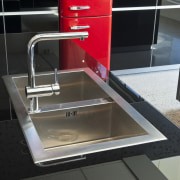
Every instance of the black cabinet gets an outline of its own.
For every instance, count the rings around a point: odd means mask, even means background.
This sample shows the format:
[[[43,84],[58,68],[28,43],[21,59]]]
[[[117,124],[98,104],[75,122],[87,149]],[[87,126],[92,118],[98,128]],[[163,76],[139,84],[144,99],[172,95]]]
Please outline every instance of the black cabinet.
[[[112,48],[119,47],[146,45],[150,45],[157,42],[158,23],[159,19],[159,11],[153,10],[128,10],[126,11],[118,11],[113,12],[112,19]],[[145,0],[147,1],[141,0],[114,0],[113,3],[113,8],[134,7],[139,7],[154,6],[159,5],[161,4],[161,0]],[[155,34],[155,37],[152,36]]]
[[[20,0],[21,8],[38,8],[53,7],[57,7],[58,5],[58,0]]]
[[[152,45],[154,27],[155,13],[156,12],[151,10],[149,11],[133,11],[117,12],[113,12],[112,25],[112,48],[119,47],[133,46],[144,45]]]
[[[21,17],[19,16],[6,16],[4,17],[5,23],[5,27],[6,33],[20,33],[21,31]],[[4,11],[7,12],[19,12],[20,10],[20,0],[4,0],[3,4],[4,6]],[[1,24],[0,27],[1,25],[0,29],[0,33],[4,33],[4,29]]]
[[[155,3],[159,3],[160,0],[113,0],[113,7],[133,7],[148,6],[153,6],[157,4]]]
[[[157,43],[157,39],[159,20],[159,15],[160,11],[153,10],[128,10],[126,11],[113,11],[112,16],[112,31],[111,54],[111,70],[124,69],[143,67],[149,66],[151,59],[151,45]],[[141,0],[113,0],[113,8],[119,8],[128,7],[130,8],[135,7],[138,9],[138,7],[156,6],[161,4],[161,0],[145,0],[147,1]]]

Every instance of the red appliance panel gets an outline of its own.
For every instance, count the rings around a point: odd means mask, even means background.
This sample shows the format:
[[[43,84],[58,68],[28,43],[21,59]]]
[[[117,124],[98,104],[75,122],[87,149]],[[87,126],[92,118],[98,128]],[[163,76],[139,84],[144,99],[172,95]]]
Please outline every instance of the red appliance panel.
[[[60,5],[60,9],[59,7],[60,12],[59,13],[61,17],[84,17],[97,16],[112,15],[112,0],[75,0],[61,0],[59,1]]]
[[[61,52],[63,52],[64,53],[60,53],[61,63],[60,62],[61,69],[68,69],[79,68],[88,67],[93,70],[96,74],[104,80],[107,80],[108,78],[108,73],[109,71],[101,64],[92,57],[85,51],[79,46],[74,42],[71,40],[62,40],[64,41],[60,41],[61,47]]]
[[[101,17],[97,17],[77,18],[61,18],[60,21],[60,30],[61,32],[65,32],[88,31],[89,35],[90,36],[83,41],[81,41],[78,39],[71,40],[74,42],[93,58],[100,63],[106,68],[110,71],[110,59],[111,39],[111,23],[112,17],[110,16],[105,16]],[[81,29],[74,30],[73,27],[79,27],[83,29]],[[72,50],[72,49],[67,48],[69,52],[70,54]],[[65,61],[69,61],[67,58]],[[82,27],[86,27],[84,28],[83,28]]]

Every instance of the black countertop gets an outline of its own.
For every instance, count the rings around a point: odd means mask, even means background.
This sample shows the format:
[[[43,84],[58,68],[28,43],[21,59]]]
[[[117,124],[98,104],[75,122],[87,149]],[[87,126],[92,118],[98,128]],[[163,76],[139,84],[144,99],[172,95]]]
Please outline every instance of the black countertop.
[[[91,154],[87,155],[87,159],[81,161],[64,164],[50,167],[39,167],[34,164],[30,154],[21,130],[19,125],[18,120],[1,121],[0,124],[0,179],[19,179],[41,175],[55,172],[77,168],[100,163],[113,161],[120,160],[125,157],[135,156],[138,155],[145,154],[152,160],[154,160],[173,156],[180,155],[180,130],[170,121],[155,109],[151,105],[144,101],[140,102],[132,103],[132,106],[144,116],[150,122],[160,131],[168,138],[168,140],[159,142],[151,143],[140,145],[124,148],[108,151]]]

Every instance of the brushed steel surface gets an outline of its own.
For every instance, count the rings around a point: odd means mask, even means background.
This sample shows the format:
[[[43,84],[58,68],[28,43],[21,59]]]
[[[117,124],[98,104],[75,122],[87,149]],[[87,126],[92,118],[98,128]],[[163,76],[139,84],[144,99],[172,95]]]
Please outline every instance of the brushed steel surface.
[[[88,37],[88,32],[69,32],[65,33],[50,33],[38,34],[32,37],[28,43],[28,86],[29,84],[28,90],[26,86],[26,94],[28,98],[28,94],[30,91],[30,96],[33,98],[29,98],[30,105],[29,110],[29,112],[34,112],[32,111],[38,112],[39,110],[38,100],[38,96],[42,96],[53,94],[58,95],[60,92],[60,87],[57,80],[57,70],[55,67],[55,84],[50,84],[52,88],[51,87],[50,89],[48,84],[44,84],[43,86],[36,86],[35,79],[35,67],[34,50],[35,46],[38,42],[45,41],[59,40],[70,39],[78,39],[83,40]],[[35,87],[35,91],[33,91],[34,89]],[[54,91],[55,89],[55,93]]]
[[[29,105],[24,93],[24,88],[28,81],[27,75],[21,75],[7,76],[3,77],[6,86],[12,101],[15,110],[35,164],[40,165],[44,164],[49,165],[53,164],[53,160],[57,164],[57,160],[64,161],[74,158],[92,153],[98,152],[152,142],[166,139],[167,138],[163,135],[129,104],[92,71],[88,68],[80,69],[58,71],[57,77],[61,87],[61,94],[57,96],[45,97],[39,98],[39,104],[41,104],[43,111],[35,114],[28,114],[27,110]],[[46,73],[41,73],[36,75],[36,81],[38,85],[51,82],[54,78],[54,72],[48,72]]]
[[[35,45],[39,42],[44,41],[61,40],[72,39],[78,39],[83,40],[88,37],[88,32],[67,32],[65,33],[50,33],[38,34],[32,37],[28,43],[28,85],[33,88],[34,87],[36,86],[35,79],[35,68],[34,49]]]
[[[147,132],[142,128],[129,116],[120,108],[119,108],[115,102],[111,103],[96,105],[82,107],[78,107],[74,106],[73,108],[69,109],[53,111],[49,112],[32,114],[31,118],[40,138],[43,145],[45,149],[69,145],[86,142],[86,143],[95,143],[99,142],[108,141],[111,139],[118,139],[130,137],[147,134]]]
[[[82,71],[78,71],[80,72],[66,73],[58,74],[57,77],[59,83],[61,87],[61,93],[58,95],[47,97],[39,97],[39,105],[40,107],[45,106],[56,104],[86,100],[91,99],[104,98],[108,98],[109,96],[104,92],[102,90],[87,74]],[[18,90],[22,98],[26,108],[29,108],[29,101],[26,97],[25,90],[24,92],[24,87],[28,85],[28,80],[26,76],[22,76],[20,77],[14,77],[13,79]],[[39,86],[45,84],[49,84],[54,81],[54,75],[53,73],[51,74],[46,74],[38,76],[37,74],[36,79],[36,85]]]
[[[79,10],[85,10],[90,9],[90,6],[73,6],[69,8],[71,9],[69,10],[76,10],[74,11]]]
[[[71,26],[70,29],[72,30],[76,30],[87,29],[91,27],[88,25],[84,26]]]

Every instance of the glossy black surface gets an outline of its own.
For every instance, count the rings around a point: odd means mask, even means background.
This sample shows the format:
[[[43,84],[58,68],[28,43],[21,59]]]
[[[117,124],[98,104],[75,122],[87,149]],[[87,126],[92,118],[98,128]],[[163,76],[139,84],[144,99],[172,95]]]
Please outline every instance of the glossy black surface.
[[[115,70],[135,68],[154,66],[158,66],[176,64],[180,64],[180,53],[179,49],[180,43],[180,17],[179,19],[180,8],[174,9],[165,9],[157,11],[155,31],[154,37],[150,32],[150,29],[154,34],[152,26],[148,29],[142,23],[145,22],[145,19],[140,21],[139,24],[143,28],[136,32],[136,28],[130,27],[130,22],[131,17],[128,22],[124,20],[129,26],[121,26],[120,22],[116,29],[116,24],[118,24],[118,18],[114,18],[115,20],[113,24],[114,28],[118,38],[112,34],[111,65],[111,70]],[[169,1],[163,1],[162,5],[179,5]],[[147,43],[148,45],[148,40],[150,44],[148,49],[148,46],[142,44]],[[118,35],[118,32],[121,32],[121,28],[124,31]],[[128,33],[123,35],[126,31]],[[134,36],[130,35],[134,33]],[[152,38],[151,43],[150,42],[151,37]],[[126,44],[125,48],[123,44]],[[149,21],[148,17],[146,20]],[[159,5],[161,3],[159,0]],[[125,27],[128,28],[124,30]],[[147,35],[146,32],[149,32]],[[137,40],[134,38],[137,37]],[[115,30],[120,29],[117,31]],[[145,23],[148,24],[148,22]],[[137,45],[134,44],[137,43]]]
[[[130,48],[129,47],[129,51],[121,52],[112,52],[111,55],[111,60],[110,69],[112,70],[116,70],[129,69],[134,68],[149,67],[151,62],[151,51],[150,49],[146,50],[142,50],[134,51]]]
[[[1,44],[0,53],[0,78],[4,75],[11,74],[16,74],[27,73],[27,45],[29,41],[34,35],[38,33],[51,32],[58,32],[58,16],[53,14],[48,15],[44,14],[42,15],[24,15],[8,16],[0,17],[0,46]],[[38,43],[35,49],[36,71],[52,71],[55,67],[59,68],[59,41],[52,41],[50,42],[46,42]],[[58,0],[33,0],[29,1],[23,0],[5,0],[0,2],[0,12],[16,12],[31,11],[48,10],[47,6],[48,7],[58,7]],[[11,104],[7,93],[1,78],[0,80],[0,121],[15,118]],[[2,4],[4,5],[2,9]]]
[[[147,67],[151,65],[151,45],[157,43],[159,20],[160,11],[150,10],[140,10],[136,11],[120,11],[112,13],[112,30],[111,53],[111,62],[110,66],[111,70],[115,70],[126,69],[134,68]],[[127,0],[129,1],[113,1],[113,7],[134,7],[149,6],[153,6],[160,5],[162,1],[152,0],[145,1],[137,0],[133,1]]]
[[[180,43],[180,17],[179,19],[180,8],[178,9],[161,10],[159,15],[155,16],[155,12],[156,11],[139,11],[113,12],[111,62],[111,70],[115,70],[164,65],[175,64],[180,64],[180,53],[179,49]],[[36,34],[42,32],[58,32],[59,30],[58,25],[59,17],[55,15],[28,15],[26,16],[13,16],[5,17],[5,26],[3,26],[3,19],[1,16],[0,19],[0,76],[8,74],[15,74],[27,72],[27,44],[31,37]],[[51,42],[45,43],[40,43],[36,48],[36,71],[47,71],[51,70],[55,67],[59,67],[59,42]],[[12,11],[18,12],[21,11],[26,11],[47,10],[47,7],[57,7],[59,0],[3,0],[5,12]],[[10,107],[9,98],[0,78],[0,121],[3,120],[10,119]],[[126,7],[153,6],[157,3],[161,6],[161,1],[151,0],[113,0],[113,7]],[[153,36],[154,17],[157,17],[155,36]],[[163,1],[163,5],[168,4],[167,0]],[[3,10],[0,3],[0,12]],[[4,35],[4,27],[6,31]]]
[[[155,6],[157,3],[160,4],[161,0],[132,0],[134,1],[130,0],[113,0],[113,7],[132,7],[147,6]]]
[[[19,16],[7,16],[3,17],[5,18],[6,33],[17,33],[21,32],[21,27],[22,29],[21,22],[21,17]],[[17,1],[6,0],[8,1],[4,1],[4,11],[7,12],[16,12],[20,11],[20,1],[16,0]]]
[[[25,0],[20,0],[20,7],[23,8],[35,8],[50,7],[57,7],[58,5],[58,0],[27,0],[29,1]]]
[[[1,78],[2,76],[7,74],[6,57],[5,46],[5,42],[4,35],[0,35],[0,121],[3,120],[10,119],[10,110],[9,97],[5,88],[2,78]]]
[[[152,54],[152,66],[157,66],[175,64],[180,64],[180,53],[179,49],[180,45],[180,17],[179,19],[180,7],[179,9],[173,10],[174,9],[165,10],[161,10],[161,14],[159,22],[159,26],[158,39],[157,44],[155,44],[153,45]]]
[[[3,17],[0,17],[0,33],[4,33],[3,22]],[[0,5],[0,14],[2,11],[2,2]]]
[[[119,47],[133,46],[144,45],[151,45],[153,36],[154,25],[155,11],[128,11],[126,12],[113,12],[112,19],[112,40],[111,44],[112,48]]]
[[[180,70],[179,72],[178,83],[177,88],[176,99],[180,101]]]

